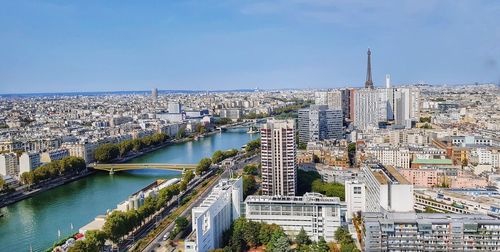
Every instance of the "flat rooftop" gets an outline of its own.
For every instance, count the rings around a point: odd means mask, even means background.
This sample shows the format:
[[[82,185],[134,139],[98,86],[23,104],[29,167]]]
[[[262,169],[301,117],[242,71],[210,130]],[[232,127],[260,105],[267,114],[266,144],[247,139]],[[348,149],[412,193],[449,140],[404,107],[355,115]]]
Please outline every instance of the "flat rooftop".
[[[368,167],[372,173],[373,175],[381,185],[392,184],[401,184],[405,185],[407,184],[411,184],[408,180],[397,171],[394,167],[390,166],[384,166],[381,164],[369,164]]]

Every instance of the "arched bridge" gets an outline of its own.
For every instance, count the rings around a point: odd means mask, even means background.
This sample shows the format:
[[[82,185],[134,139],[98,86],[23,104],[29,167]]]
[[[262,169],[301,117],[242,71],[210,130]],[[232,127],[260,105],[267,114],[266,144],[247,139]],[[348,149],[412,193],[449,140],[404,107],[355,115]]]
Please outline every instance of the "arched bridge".
[[[148,169],[173,170],[178,171],[182,171],[191,169],[195,169],[197,165],[195,164],[177,164],[155,163],[123,163],[119,164],[91,164],[90,167],[97,170],[109,171],[111,174],[118,171]]]

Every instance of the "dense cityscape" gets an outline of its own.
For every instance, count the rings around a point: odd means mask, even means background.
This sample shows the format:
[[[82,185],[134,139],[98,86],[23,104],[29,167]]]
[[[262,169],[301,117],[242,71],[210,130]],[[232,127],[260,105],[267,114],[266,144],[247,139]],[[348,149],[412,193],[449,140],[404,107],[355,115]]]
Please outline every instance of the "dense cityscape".
[[[376,0],[259,0],[107,1],[15,0],[0,3],[0,252],[434,252],[459,252],[500,251],[500,34],[500,0]]]
[[[7,250],[68,251],[383,251],[499,250],[500,234],[500,114],[500,88],[493,84],[445,85],[393,85],[389,73],[383,86],[373,84],[371,69],[371,53],[368,49],[365,87],[316,90],[251,90],[208,92],[163,91],[85,94],[8,95],[0,98],[0,143],[1,229],[8,226],[10,235],[2,233],[1,244]],[[69,211],[75,214],[87,207],[83,202],[58,210],[64,199],[51,199],[51,191],[68,191],[77,183],[98,178],[111,180],[105,189],[114,190],[114,181],[143,174],[149,174],[139,183],[123,182],[121,196],[113,195],[97,205],[82,218],[69,217],[70,229],[52,223],[18,223],[16,212],[28,211],[30,201],[50,198],[51,212]],[[88,203],[106,196],[90,192],[91,186],[77,185],[79,195],[87,191]],[[41,212],[31,217],[51,220],[59,217]],[[16,229],[24,233],[23,238],[15,242]],[[96,212],[95,218],[87,217]]]

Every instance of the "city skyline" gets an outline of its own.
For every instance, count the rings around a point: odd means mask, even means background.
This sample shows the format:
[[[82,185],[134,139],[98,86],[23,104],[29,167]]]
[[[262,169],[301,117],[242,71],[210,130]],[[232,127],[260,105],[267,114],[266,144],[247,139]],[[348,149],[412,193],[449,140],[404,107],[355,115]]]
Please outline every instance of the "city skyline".
[[[161,90],[222,90],[264,88],[268,89],[362,87],[366,76],[366,48],[372,49],[372,73],[375,87],[384,87],[385,74],[391,74],[395,84],[424,82],[434,84],[495,83],[500,79],[498,61],[500,50],[496,42],[499,38],[498,22],[494,17],[500,8],[496,1],[445,1],[421,3],[405,2],[382,2],[372,3],[319,0],[298,1],[244,2],[198,2],[139,4],[109,2],[105,4],[76,2],[72,3],[40,2],[25,1],[5,3],[0,20],[3,38],[0,42],[0,52],[3,56],[0,66],[0,93],[80,92],[87,91],[150,90],[155,87]]]

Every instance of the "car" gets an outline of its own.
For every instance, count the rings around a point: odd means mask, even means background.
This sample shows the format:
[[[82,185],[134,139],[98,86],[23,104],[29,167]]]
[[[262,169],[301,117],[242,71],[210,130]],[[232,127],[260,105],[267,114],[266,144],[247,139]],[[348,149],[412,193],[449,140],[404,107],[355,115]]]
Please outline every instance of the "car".
[[[168,239],[169,234],[167,232],[163,237],[163,241],[169,240]]]

